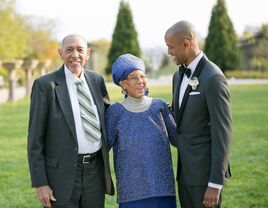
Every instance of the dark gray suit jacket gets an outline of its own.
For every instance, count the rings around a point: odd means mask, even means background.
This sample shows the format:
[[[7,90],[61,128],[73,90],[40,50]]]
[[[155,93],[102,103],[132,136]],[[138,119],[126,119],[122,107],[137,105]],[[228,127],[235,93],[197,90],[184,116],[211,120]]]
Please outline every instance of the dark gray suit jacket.
[[[75,178],[78,150],[78,146],[74,120],[69,94],[64,72],[63,65],[59,70],[41,77],[34,82],[32,90],[31,99],[30,114],[28,134],[28,158],[31,177],[33,187],[38,187],[46,185],[50,185],[57,200],[56,204],[62,204],[68,200],[71,195]],[[85,71],[85,77],[97,108],[101,126],[102,136],[102,154],[104,161],[106,192],[108,194],[114,194],[114,189],[111,177],[109,163],[109,159],[105,129],[104,117],[106,104],[105,100],[109,102],[109,98],[103,78],[99,75],[90,71]]]
[[[232,132],[231,123],[231,113],[228,88],[226,79],[220,69],[213,63],[203,56],[198,65],[192,77],[198,76],[199,84],[196,90],[192,90],[192,87],[188,85],[180,109],[179,106],[179,95],[180,85],[182,78],[179,71],[174,74],[173,81],[173,98],[172,105],[175,112],[178,136],[177,142],[178,154],[179,155],[178,162],[177,179],[182,170],[184,174],[187,185],[206,185],[210,182],[223,185],[226,178],[230,175],[228,163]]]

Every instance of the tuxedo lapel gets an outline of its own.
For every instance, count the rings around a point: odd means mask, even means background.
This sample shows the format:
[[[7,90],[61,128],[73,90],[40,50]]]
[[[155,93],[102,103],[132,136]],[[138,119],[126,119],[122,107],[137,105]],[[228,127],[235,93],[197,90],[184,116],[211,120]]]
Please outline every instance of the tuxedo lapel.
[[[65,119],[71,132],[73,136],[73,138],[76,138],[76,133],[74,119],[71,103],[68,91],[67,83],[66,83],[64,71],[64,67],[62,67],[58,72],[57,77],[55,83],[55,91],[58,98],[59,103]]]
[[[176,120],[178,119],[179,105],[179,96],[180,88],[183,76],[183,75],[180,71],[179,69],[175,74],[174,76],[173,87],[174,85],[174,90],[173,94],[174,94],[173,104],[173,108],[175,112]]]
[[[181,105],[178,111],[178,115],[176,115],[177,121],[177,123],[179,126],[180,122],[183,112],[186,103],[190,92],[192,91],[192,87],[189,85],[188,85],[184,94],[184,97],[183,97]],[[199,77],[199,76],[201,73],[203,69],[206,62],[207,62],[207,58],[204,56],[206,55],[204,55],[199,62],[192,76],[193,77]],[[182,79],[181,80],[182,82]]]

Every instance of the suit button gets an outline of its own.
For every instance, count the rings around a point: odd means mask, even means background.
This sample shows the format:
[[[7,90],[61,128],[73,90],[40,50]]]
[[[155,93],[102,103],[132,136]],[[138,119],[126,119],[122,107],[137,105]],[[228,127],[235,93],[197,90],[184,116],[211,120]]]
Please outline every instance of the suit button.
[[[75,146],[74,151],[77,151],[79,149],[76,147]]]
[[[77,165],[78,164],[73,164],[73,167],[76,167]]]

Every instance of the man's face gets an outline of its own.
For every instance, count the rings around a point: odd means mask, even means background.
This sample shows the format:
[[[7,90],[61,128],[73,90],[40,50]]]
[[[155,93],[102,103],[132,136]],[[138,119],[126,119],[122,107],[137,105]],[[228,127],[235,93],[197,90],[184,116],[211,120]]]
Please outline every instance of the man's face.
[[[184,40],[176,37],[175,34],[169,33],[165,35],[165,41],[168,48],[168,54],[171,55],[172,58],[176,65],[180,65],[186,63],[186,52],[185,54],[186,49],[184,45]]]
[[[90,53],[90,49],[87,48],[87,44],[86,43],[81,37],[75,36],[73,37],[67,38],[64,42],[61,49],[59,49],[59,53],[64,63],[70,71],[74,74],[79,77],[88,58]]]

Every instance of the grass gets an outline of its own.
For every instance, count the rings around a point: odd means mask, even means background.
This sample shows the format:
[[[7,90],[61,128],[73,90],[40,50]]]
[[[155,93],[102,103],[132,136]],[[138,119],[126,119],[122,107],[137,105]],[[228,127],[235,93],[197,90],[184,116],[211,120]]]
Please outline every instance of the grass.
[[[230,208],[261,208],[268,207],[268,195],[267,191],[268,183],[268,107],[268,85],[240,85],[236,86],[231,86],[231,96],[233,115],[233,138],[231,156],[231,164],[233,177],[229,181],[224,190],[223,197],[223,207]],[[15,103],[7,103],[0,106],[0,207],[11,208],[26,208],[41,207],[35,198],[35,192],[30,186],[30,182],[28,170],[26,147],[29,104],[29,100],[25,99]],[[170,86],[162,86],[160,87],[151,87],[150,92],[153,97],[161,97],[171,102],[171,90]],[[110,96],[112,101],[121,100],[122,96],[118,87],[113,87],[109,89]],[[106,208],[113,208],[117,207],[114,197],[106,196]],[[176,150],[172,147],[174,170],[176,169]]]

